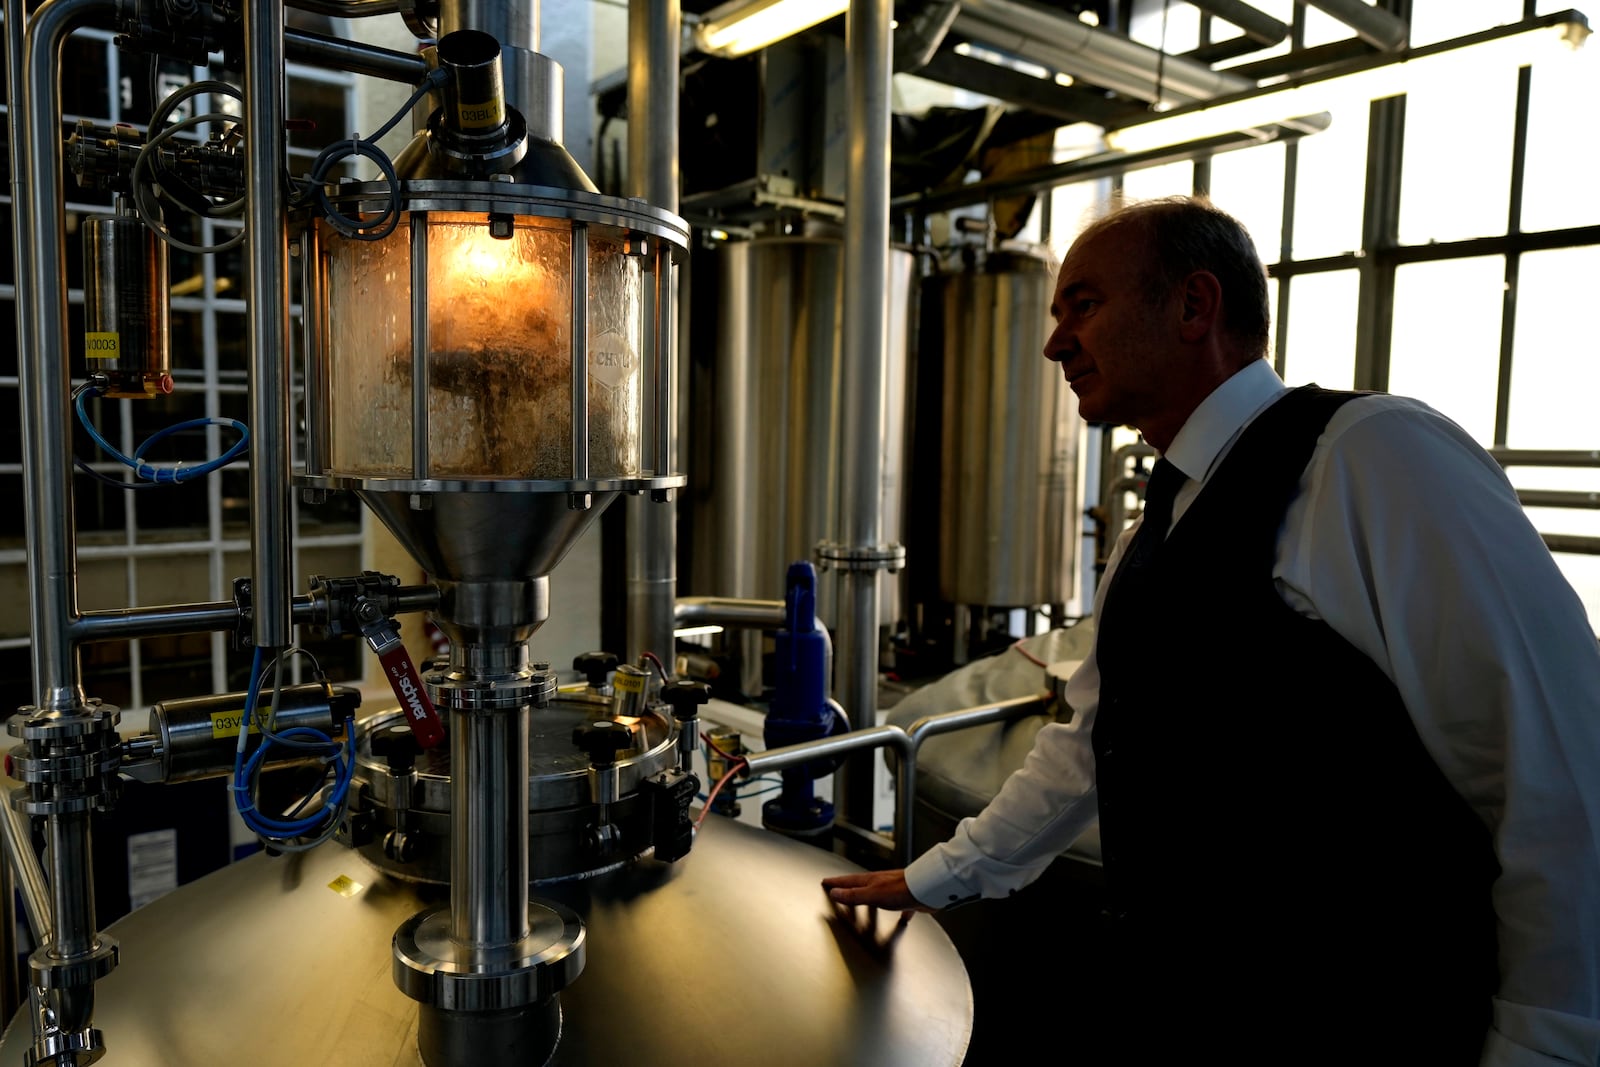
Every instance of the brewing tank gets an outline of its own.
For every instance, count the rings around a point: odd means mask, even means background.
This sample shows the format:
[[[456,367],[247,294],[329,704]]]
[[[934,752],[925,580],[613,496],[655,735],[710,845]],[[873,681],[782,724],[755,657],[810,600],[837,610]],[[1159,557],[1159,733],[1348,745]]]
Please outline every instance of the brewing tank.
[[[938,598],[952,604],[1021,607],[1063,603],[1072,598],[1077,545],[1078,419],[1075,398],[1057,369],[1041,356],[1050,326],[1049,308],[1056,268],[1046,255],[1005,250],[923,281],[919,373],[925,399],[936,384],[939,395],[937,505],[927,511],[937,515]]]
[[[842,383],[847,382],[841,333],[843,314],[843,241],[830,234],[733,241],[719,249],[719,298],[711,429],[711,495],[718,505],[704,514],[706,550],[697,552],[696,588],[729,596],[782,600],[789,563],[814,558],[817,542],[836,538],[841,495]],[[883,438],[882,529],[885,542],[901,541],[905,447],[908,317],[916,260],[910,252],[895,250],[890,255],[888,291],[882,295],[889,309]],[[835,624],[833,583],[825,579],[819,592],[819,618]],[[880,599],[885,625],[899,616],[899,597],[886,586]]]

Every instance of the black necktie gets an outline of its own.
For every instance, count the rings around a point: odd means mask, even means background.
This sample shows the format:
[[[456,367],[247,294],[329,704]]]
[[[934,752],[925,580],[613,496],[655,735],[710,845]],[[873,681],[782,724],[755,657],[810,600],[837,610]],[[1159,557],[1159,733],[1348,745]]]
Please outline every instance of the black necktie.
[[[1142,522],[1129,547],[1128,562],[1132,567],[1141,567],[1149,563],[1155,552],[1165,539],[1171,525],[1175,496],[1187,479],[1183,471],[1163,457],[1157,461],[1146,485]]]

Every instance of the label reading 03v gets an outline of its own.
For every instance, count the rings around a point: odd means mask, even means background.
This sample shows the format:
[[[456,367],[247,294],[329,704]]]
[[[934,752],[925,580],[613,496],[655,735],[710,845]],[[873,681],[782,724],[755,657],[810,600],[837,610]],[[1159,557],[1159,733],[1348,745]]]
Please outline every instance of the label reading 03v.
[[[120,359],[120,338],[117,332],[87,332],[86,337],[86,358],[91,359]]]
[[[210,717],[212,738],[217,740],[238,737],[243,713],[242,709],[237,710],[212,713]],[[249,733],[253,735],[259,735],[259,729],[253,722],[249,728]]]

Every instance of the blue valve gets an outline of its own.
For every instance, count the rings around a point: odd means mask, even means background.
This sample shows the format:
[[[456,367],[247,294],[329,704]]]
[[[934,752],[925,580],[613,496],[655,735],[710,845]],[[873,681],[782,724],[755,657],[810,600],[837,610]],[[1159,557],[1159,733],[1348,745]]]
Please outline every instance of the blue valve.
[[[820,739],[849,731],[850,724],[842,708],[830,698],[832,660],[829,634],[816,618],[817,571],[809,561],[797,561],[788,568],[785,601],[785,628],[776,633],[774,661],[775,691],[765,722],[764,743],[770,749]],[[780,795],[762,806],[765,827],[792,835],[807,836],[829,828],[833,821],[833,805],[814,796],[813,783],[836,770],[838,759],[822,759],[783,771]]]

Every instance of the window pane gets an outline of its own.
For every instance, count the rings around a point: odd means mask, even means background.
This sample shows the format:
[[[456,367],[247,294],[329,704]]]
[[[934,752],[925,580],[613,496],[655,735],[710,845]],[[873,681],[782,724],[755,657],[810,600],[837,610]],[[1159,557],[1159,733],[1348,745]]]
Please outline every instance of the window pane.
[[[1226,153],[1214,157],[1211,164],[1211,198],[1217,206],[1232,214],[1243,223],[1254,239],[1258,254],[1264,263],[1275,263],[1280,257],[1285,153],[1282,144],[1269,144],[1263,146]]]
[[[1293,23],[1295,0],[1252,0],[1251,6],[1289,26]],[[1216,64],[1219,69],[1260,60],[1284,54],[1290,50],[1291,40],[1287,35],[1284,40],[1269,48],[1262,49]],[[1212,40],[1228,40],[1238,35],[1236,28],[1225,20],[1213,19]]]
[[[1594,301],[1594,279],[1600,276],[1600,246],[1526,253],[1520,261],[1507,444],[1519,449],[1600,449],[1600,424],[1594,416],[1594,398],[1600,394],[1600,334],[1579,327],[1578,312]]]
[[[1600,99],[1600,48],[1594,42],[1570,55],[1556,54],[1534,68],[1531,75],[1528,136],[1521,228],[1532,231],[1600,223],[1600,198],[1592,194],[1600,184],[1600,152],[1592,119],[1575,118],[1577,101],[1591,102]]]
[[[1353,388],[1356,339],[1357,301],[1359,282],[1357,270],[1346,270],[1294,277],[1290,288],[1285,380],[1291,386],[1312,383],[1331,389]]]
[[[1417,244],[1505,233],[1508,215],[1517,76],[1515,70],[1501,67],[1434,79],[1413,89],[1407,96],[1399,235],[1402,243]]]
[[[1485,446],[1492,444],[1497,387],[1505,268],[1502,256],[1402,265],[1396,272],[1389,392],[1415,397],[1440,410]]]
[[[1123,194],[1126,199],[1139,200],[1192,193],[1193,184],[1193,162],[1181,161],[1141,170],[1128,172],[1123,178]]]
[[[1160,4],[1133,11],[1129,24],[1129,36],[1134,40],[1154,48],[1162,49],[1170,54],[1192,51],[1199,43],[1200,10],[1190,5]]]
[[[1293,256],[1299,260],[1356,251],[1361,245],[1369,105],[1355,103],[1334,113],[1331,128],[1299,141],[1294,213]]]

